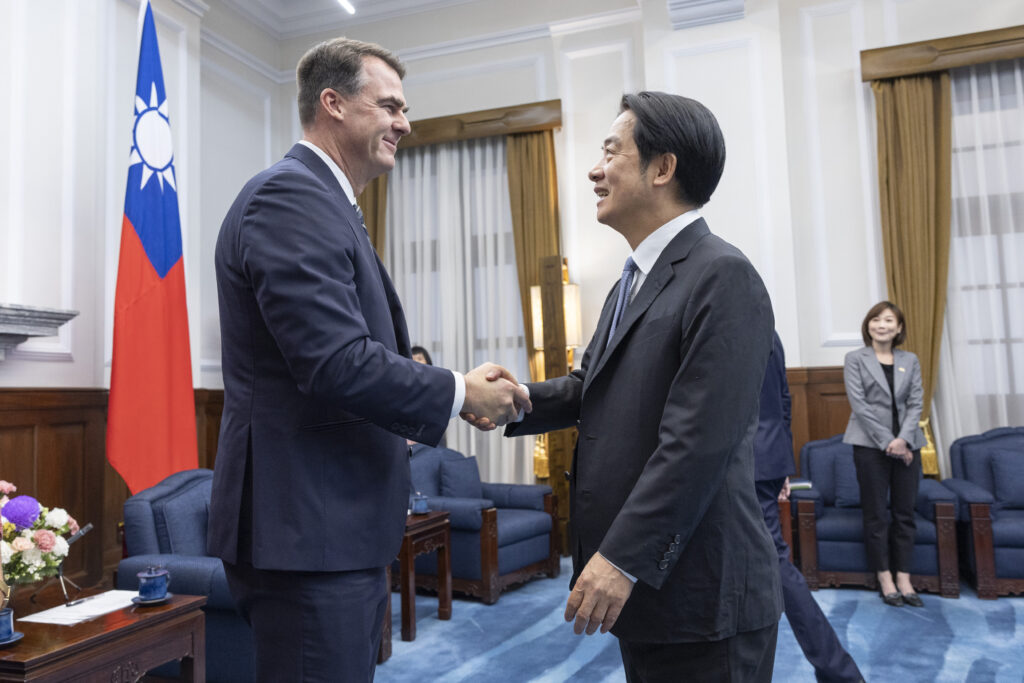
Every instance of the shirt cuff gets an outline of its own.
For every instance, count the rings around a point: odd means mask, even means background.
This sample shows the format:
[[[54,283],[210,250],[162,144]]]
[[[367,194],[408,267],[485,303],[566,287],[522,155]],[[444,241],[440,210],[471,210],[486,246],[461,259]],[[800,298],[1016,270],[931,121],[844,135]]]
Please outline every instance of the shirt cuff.
[[[637,582],[637,578],[622,569],[609,560],[606,556],[601,555],[609,564],[617,570],[632,583],[634,584]]]
[[[525,409],[521,409],[513,422],[518,423],[523,421],[525,414]],[[530,396],[530,392],[528,387],[523,384],[519,384],[519,386],[526,394],[528,399]]]
[[[455,380],[455,389],[452,409],[449,419],[455,418],[461,411],[465,400],[466,392],[466,388],[464,376],[457,371],[451,370]]]

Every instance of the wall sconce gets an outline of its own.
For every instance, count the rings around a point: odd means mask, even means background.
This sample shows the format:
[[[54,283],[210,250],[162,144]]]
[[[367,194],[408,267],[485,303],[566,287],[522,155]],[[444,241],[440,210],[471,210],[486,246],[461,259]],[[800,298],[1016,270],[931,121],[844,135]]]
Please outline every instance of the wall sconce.
[[[563,283],[562,287],[563,297],[563,310],[565,319],[566,348],[575,348],[581,346],[583,342],[582,337],[580,294],[578,284]],[[530,287],[531,311],[533,322],[533,348],[538,351],[544,350],[543,319],[541,297],[541,288],[538,284]]]

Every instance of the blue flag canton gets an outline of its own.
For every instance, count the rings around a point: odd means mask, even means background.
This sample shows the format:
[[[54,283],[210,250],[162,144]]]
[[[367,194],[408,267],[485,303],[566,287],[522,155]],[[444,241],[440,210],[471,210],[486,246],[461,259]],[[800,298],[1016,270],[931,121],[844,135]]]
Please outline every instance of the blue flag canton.
[[[131,150],[125,202],[125,215],[132,224],[152,265],[162,279],[182,256],[181,228],[178,207],[172,140],[163,76],[152,9],[147,2],[141,38]]]

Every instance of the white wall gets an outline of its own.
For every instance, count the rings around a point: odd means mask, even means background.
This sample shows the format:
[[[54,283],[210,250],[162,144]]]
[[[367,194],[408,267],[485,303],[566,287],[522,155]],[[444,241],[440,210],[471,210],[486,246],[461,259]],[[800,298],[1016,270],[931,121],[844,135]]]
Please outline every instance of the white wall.
[[[859,82],[859,50],[1024,23],[1024,2],[1006,0],[746,0],[745,19],[672,31],[665,0],[482,0],[435,11],[352,26],[347,35],[384,44],[407,60],[406,92],[413,120],[552,98],[562,99],[564,127],[556,133],[563,240],[572,278],[583,286],[585,331],[589,332],[628,251],[625,240],[593,219],[593,195],[586,177],[624,90],[663,89],[698,98],[717,114],[726,136],[728,159],[723,181],[705,212],[712,229],[744,250],[767,281],[791,366],[836,365],[858,340],[861,314],[884,294],[875,175],[874,105],[869,86]],[[0,386],[100,387],[109,382],[112,309],[135,81],[138,0],[11,0],[0,6],[0,91],[7,93],[0,110],[0,254],[0,302],[75,309],[81,313],[57,338],[29,341],[0,362]],[[154,0],[174,138],[189,303],[194,382],[203,387],[221,387],[213,246],[221,218],[246,178],[281,156],[298,136],[293,72],[296,60],[309,46],[336,33],[278,40],[218,0]]]

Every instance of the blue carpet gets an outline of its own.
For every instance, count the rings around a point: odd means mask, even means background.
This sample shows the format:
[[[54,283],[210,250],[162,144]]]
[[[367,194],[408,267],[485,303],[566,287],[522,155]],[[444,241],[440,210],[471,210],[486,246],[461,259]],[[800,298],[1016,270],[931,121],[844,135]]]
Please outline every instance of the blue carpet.
[[[582,681],[605,683],[625,681],[617,644],[610,634],[578,637],[562,617],[568,590],[569,560],[564,558],[559,579],[538,579],[504,593],[496,605],[488,606],[475,600],[455,598],[451,621],[438,621],[436,596],[416,596],[417,638],[412,643],[400,640],[400,594],[392,593],[393,624],[392,658],[377,667],[377,683],[420,683],[424,681],[507,683]],[[886,607],[875,592],[855,589],[822,589],[813,594],[869,682],[923,682],[1020,683],[1024,678],[1024,598],[1001,598],[996,601],[979,601],[972,590],[962,583],[960,599],[946,599],[922,593],[925,609]],[[813,683],[814,677],[784,616],[780,624],[774,680]]]

